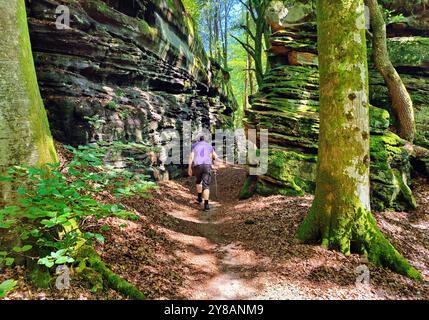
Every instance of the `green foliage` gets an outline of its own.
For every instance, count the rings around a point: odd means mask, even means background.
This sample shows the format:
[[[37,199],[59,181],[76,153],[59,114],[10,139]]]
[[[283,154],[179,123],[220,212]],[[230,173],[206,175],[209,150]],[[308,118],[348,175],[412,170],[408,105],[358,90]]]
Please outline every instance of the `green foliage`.
[[[408,22],[408,18],[403,15],[403,13],[396,13],[396,10],[394,10],[384,9],[384,18],[387,23],[387,24],[394,23]]]
[[[200,18],[201,13],[201,9],[202,5],[200,4],[195,0],[182,0],[183,6],[184,4],[185,9],[189,14],[192,18],[194,22],[198,22]]]
[[[20,236],[20,246],[13,247],[10,252],[0,252],[0,267],[13,265],[15,255],[24,256],[48,268],[58,265],[75,262],[76,248],[85,243],[104,242],[104,237],[100,234],[88,232],[83,233],[79,231],[79,226],[86,218],[93,217],[97,220],[112,216],[127,219],[137,219],[138,217],[125,209],[121,204],[107,204],[94,199],[94,194],[102,194],[106,192],[115,195],[118,200],[139,193],[144,193],[156,185],[152,182],[147,181],[147,176],[130,172],[126,170],[116,170],[103,164],[102,160],[107,150],[94,144],[77,148],[65,147],[73,153],[73,159],[62,167],[59,163],[51,164],[43,168],[20,166],[15,166],[8,169],[8,175],[0,178],[18,186],[16,204],[7,206],[0,210],[0,229],[15,229]]]
[[[95,115],[91,117],[87,116],[85,116],[84,119],[88,121],[88,122],[94,129],[95,130],[99,130],[103,127],[102,126],[107,122],[98,115]]]
[[[8,293],[14,289],[17,283],[17,281],[9,279],[10,280],[3,281],[5,282],[0,283],[0,298],[4,298]]]

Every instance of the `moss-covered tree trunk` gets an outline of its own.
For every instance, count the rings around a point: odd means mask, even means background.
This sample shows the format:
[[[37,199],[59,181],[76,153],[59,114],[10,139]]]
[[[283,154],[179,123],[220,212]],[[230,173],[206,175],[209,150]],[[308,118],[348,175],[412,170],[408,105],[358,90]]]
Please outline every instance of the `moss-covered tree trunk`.
[[[32,165],[40,165],[56,161],[57,157],[49,128],[47,117],[40,94],[36,77],[28,29],[26,12],[24,0],[12,0],[8,1],[0,1],[0,175],[4,174],[5,169],[10,166],[19,164]],[[1,194],[0,203],[6,201],[11,198],[12,187],[7,184],[1,184]]]
[[[370,210],[369,187],[369,121],[368,78],[366,54],[365,25],[363,0],[318,0],[317,6],[318,40],[320,79],[320,115],[319,158],[315,197],[310,211],[298,230],[298,238],[307,242],[321,242],[323,246],[349,254],[353,251],[363,254],[367,254],[369,259],[379,265],[386,266],[402,274],[415,278],[420,278],[420,274],[401,256],[379,231]]]
[[[413,105],[412,100],[408,92],[399,75],[390,60],[387,46],[386,27],[382,12],[377,0],[365,0],[365,2],[369,8],[371,24],[373,33],[373,56],[375,65],[377,69],[383,77],[388,88],[393,110],[398,120],[399,135],[404,139],[412,142],[416,131]]]

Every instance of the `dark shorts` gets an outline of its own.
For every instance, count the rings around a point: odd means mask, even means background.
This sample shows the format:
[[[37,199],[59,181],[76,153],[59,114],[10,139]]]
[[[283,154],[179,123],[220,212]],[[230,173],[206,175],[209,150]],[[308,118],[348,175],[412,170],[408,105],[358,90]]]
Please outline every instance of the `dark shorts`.
[[[205,164],[203,165],[198,165],[193,167],[193,173],[196,178],[196,184],[200,184],[202,183],[203,190],[208,189],[209,189],[210,183],[211,183],[212,167],[213,166]]]

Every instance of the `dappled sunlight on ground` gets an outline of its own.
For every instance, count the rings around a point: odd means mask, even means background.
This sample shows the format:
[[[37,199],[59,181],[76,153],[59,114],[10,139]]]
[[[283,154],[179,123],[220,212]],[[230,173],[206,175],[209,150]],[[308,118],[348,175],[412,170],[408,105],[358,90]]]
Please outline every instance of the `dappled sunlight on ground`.
[[[263,197],[257,196],[244,201],[238,201],[238,193],[246,175],[245,171],[237,166],[225,166],[216,173],[218,191],[217,196],[213,184],[211,189],[212,207],[210,213],[204,213],[196,202],[193,178],[187,178],[174,182],[164,183],[149,206],[152,210],[144,210],[145,204],[140,209],[143,215],[173,242],[177,245],[174,254],[182,270],[182,284],[173,297],[184,297],[190,299],[367,299],[420,298],[429,296],[429,284],[418,284],[388,270],[377,268],[358,255],[345,256],[337,252],[327,250],[319,246],[298,243],[295,238],[296,229],[310,207],[313,198],[310,194],[303,197],[289,197],[279,196]],[[425,232],[424,224],[413,222],[402,229],[404,222],[408,221],[409,213],[390,213],[385,216],[377,215],[381,228],[399,248],[406,248],[402,252],[418,268],[423,271],[429,260],[427,256],[429,249],[426,245],[417,242],[414,246],[420,257],[414,255],[413,251],[408,248],[411,239],[417,235],[409,229]],[[363,264],[369,267],[371,278],[371,286],[356,286],[356,268]]]
[[[112,270],[134,284],[145,293],[148,299],[429,299],[429,283],[418,283],[388,270],[379,268],[370,263],[363,257],[353,254],[347,257],[338,252],[327,250],[317,245],[300,244],[295,238],[296,229],[310,208],[313,196],[295,197],[274,196],[266,197],[256,196],[244,201],[237,200],[239,192],[247,173],[240,166],[222,166],[216,174],[218,191],[216,196],[215,185],[211,187],[212,198],[210,212],[203,212],[196,201],[194,179],[190,178],[160,183],[160,188],[152,191],[152,198],[133,197],[123,202],[126,207],[140,216],[139,220],[131,221],[110,217],[97,225],[94,221],[86,221],[82,230],[101,233],[106,239],[105,244],[97,244],[96,249]],[[420,209],[415,212],[390,212],[374,214],[382,231],[401,253],[429,280],[429,218],[425,208],[428,185],[423,184],[418,190]],[[370,285],[356,286],[356,268],[366,264],[370,273]],[[96,299],[105,298],[106,293],[90,294],[83,287],[69,294],[71,298]],[[108,295],[111,299],[124,299],[118,294],[109,290]],[[47,298],[62,294],[54,291],[41,293]],[[109,225],[109,230],[101,230],[101,225]]]

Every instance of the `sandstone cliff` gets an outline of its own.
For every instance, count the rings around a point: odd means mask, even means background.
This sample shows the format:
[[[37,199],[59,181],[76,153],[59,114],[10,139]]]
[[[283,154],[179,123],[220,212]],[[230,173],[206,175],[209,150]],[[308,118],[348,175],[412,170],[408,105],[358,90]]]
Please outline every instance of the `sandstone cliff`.
[[[193,121],[194,127],[217,125],[231,113],[232,101],[222,92],[224,73],[219,67],[210,63],[197,36],[192,20],[185,10],[180,0],[40,0],[28,2],[27,6],[32,44],[39,83],[54,137],[61,142],[74,145],[87,143],[95,140],[133,142],[160,141],[159,133],[165,129],[180,129],[183,121]],[[57,29],[55,9],[60,5],[66,5],[70,11],[70,28],[65,30]]]
[[[269,51],[272,68],[264,79],[264,83],[257,93],[251,99],[251,109],[247,111],[248,127],[269,128],[270,153],[268,174],[258,177],[252,185],[250,177],[242,190],[241,197],[248,197],[254,192],[265,195],[276,193],[287,195],[302,195],[306,192],[314,192],[317,157],[319,121],[317,50],[317,32],[313,6],[299,4],[289,9],[289,13],[282,25],[272,25],[271,47]],[[390,208],[399,209],[416,206],[409,186],[411,173],[410,156],[405,147],[405,142],[390,130],[394,120],[390,113],[387,91],[382,79],[375,71],[371,69],[371,110],[370,114],[371,132],[371,195],[373,209],[380,210]],[[415,101],[419,132],[427,132],[428,121],[424,119],[429,109],[427,87],[427,47],[416,50],[421,46],[425,46],[428,39],[421,32],[417,38],[411,38],[412,46],[403,39],[391,39],[390,48],[392,52],[406,50],[413,52],[414,56],[396,54],[395,65],[399,67],[413,60],[413,65],[398,69]],[[401,46],[394,46],[399,42]]]

